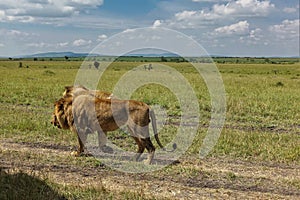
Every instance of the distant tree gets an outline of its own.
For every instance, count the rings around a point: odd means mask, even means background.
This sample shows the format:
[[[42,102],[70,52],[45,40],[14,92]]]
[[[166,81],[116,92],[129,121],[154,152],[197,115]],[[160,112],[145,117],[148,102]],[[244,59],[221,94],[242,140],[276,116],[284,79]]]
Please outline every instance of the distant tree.
[[[37,58],[32,59],[35,61],[36,61],[39,59]]]
[[[69,57],[67,56],[63,57],[68,61]]]
[[[161,62],[167,62],[167,60],[163,55],[161,58]]]
[[[95,68],[98,69],[100,64],[99,62],[95,61],[94,64]]]
[[[12,60],[12,58],[10,57],[7,59]]]
[[[265,58],[265,63],[269,63],[270,61],[270,59],[269,58]]]
[[[22,68],[23,67],[22,62],[19,62],[19,68]]]

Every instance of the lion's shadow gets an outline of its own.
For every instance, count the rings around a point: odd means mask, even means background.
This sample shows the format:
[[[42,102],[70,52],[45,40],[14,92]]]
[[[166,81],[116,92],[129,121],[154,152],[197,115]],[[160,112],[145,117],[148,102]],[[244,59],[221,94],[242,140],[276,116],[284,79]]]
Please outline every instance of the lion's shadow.
[[[112,162],[124,161],[129,162],[142,162],[146,160],[148,155],[147,151],[146,153],[145,151],[140,157],[139,161],[135,161],[135,159],[136,153],[132,152],[124,152],[116,151],[108,153],[105,153],[101,151],[96,147],[88,148],[90,155],[101,160],[102,159],[109,160]],[[152,164],[164,166],[169,165],[173,165],[181,163],[176,159],[173,159],[168,156],[164,155],[166,156],[159,155],[161,156],[155,155],[153,159]]]

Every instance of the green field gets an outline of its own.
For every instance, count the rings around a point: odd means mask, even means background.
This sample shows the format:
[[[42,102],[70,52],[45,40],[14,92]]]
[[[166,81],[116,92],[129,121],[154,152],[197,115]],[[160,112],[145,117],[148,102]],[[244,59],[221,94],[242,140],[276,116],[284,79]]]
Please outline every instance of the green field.
[[[300,63],[294,60],[264,59],[264,63],[243,63],[246,59],[237,61],[219,60],[217,66],[222,76],[226,92],[227,113],[223,130],[217,144],[207,158],[199,159],[198,153],[207,130],[211,111],[210,96],[204,82],[190,64],[185,62],[170,62],[162,63],[177,70],[191,83],[199,102],[200,124],[196,137],[187,152],[179,159],[180,163],[169,166],[159,171],[145,174],[128,174],[115,171],[103,165],[100,160],[89,157],[74,158],[70,154],[77,144],[75,135],[69,131],[59,130],[50,124],[54,101],[61,97],[64,86],[73,84],[82,61],[48,60],[44,61],[22,60],[0,60],[0,143],[0,199],[13,199],[21,195],[26,199],[158,199],[237,198],[244,197],[266,199],[298,199],[300,194]],[[159,134],[163,144],[169,141],[177,130],[176,120],[180,117],[180,108],[178,100],[167,88],[152,84],[140,88],[130,97],[151,105],[158,104],[167,110],[169,122]],[[118,79],[129,70],[146,62],[113,62],[103,75],[97,89],[112,92]],[[125,134],[116,131],[109,136],[112,141],[126,149],[136,149],[133,140]],[[149,73],[154,73],[160,69],[153,68]]]

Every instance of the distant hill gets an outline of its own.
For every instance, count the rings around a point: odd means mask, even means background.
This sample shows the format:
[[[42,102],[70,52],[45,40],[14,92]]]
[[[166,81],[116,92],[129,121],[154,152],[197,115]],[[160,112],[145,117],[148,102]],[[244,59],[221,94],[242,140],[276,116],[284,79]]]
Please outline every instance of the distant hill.
[[[65,52],[46,52],[44,53],[39,53],[30,55],[18,56],[15,57],[19,58],[62,58],[66,56],[71,58],[72,57],[78,57],[97,56],[106,56],[104,55],[95,54],[83,53]],[[176,54],[170,53],[157,53],[159,54],[151,53],[152,54],[144,53],[146,54],[140,53],[142,54],[136,53],[129,53],[131,54],[126,54],[122,56],[139,57],[181,57]]]
[[[27,58],[53,58],[66,57],[64,56],[71,57],[79,57],[96,56],[100,56],[96,54],[95,54],[83,53],[66,52],[47,52],[45,53],[41,53],[29,55],[24,56],[20,56],[20,57]]]
[[[115,55],[104,55],[98,54],[80,53],[68,52],[70,51],[66,52],[50,52],[40,53],[29,55],[14,56],[11,58],[63,58],[66,56],[70,58],[82,58],[90,56],[94,57],[95,56],[114,56],[115,58]],[[158,53],[152,52],[142,52],[144,53],[136,52],[132,52],[121,56],[124,57],[145,57],[143,58],[150,57],[156,58],[165,57],[173,58],[176,57],[181,57],[181,56],[174,53],[166,52],[156,52]],[[275,57],[277,56],[269,57],[238,57],[222,55],[210,55],[210,57],[215,58],[296,58],[300,58],[299,56],[281,57]],[[9,58],[4,56],[0,56],[0,58]],[[188,57],[190,56],[185,56]]]

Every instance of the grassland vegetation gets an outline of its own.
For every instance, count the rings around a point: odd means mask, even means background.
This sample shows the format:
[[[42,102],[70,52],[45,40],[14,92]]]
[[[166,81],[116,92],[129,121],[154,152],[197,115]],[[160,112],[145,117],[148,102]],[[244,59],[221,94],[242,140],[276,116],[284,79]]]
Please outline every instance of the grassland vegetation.
[[[14,60],[0,60],[0,158],[0,198],[9,199],[5,194],[16,195],[13,193],[34,188],[40,188],[32,191],[31,196],[38,198],[42,195],[55,199],[151,199],[207,197],[236,198],[246,195],[255,198],[296,198],[300,196],[300,105],[300,62],[292,63],[269,59],[264,64],[254,63],[224,63],[220,61],[217,66],[222,75],[226,92],[227,109],[225,125],[217,144],[207,158],[199,160],[198,153],[209,125],[211,108],[210,97],[205,83],[188,62],[170,62],[164,63],[180,72],[191,84],[199,101],[200,125],[193,143],[185,155],[180,158],[180,164],[169,166],[157,172],[136,175],[116,172],[102,164],[101,160],[89,157],[74,158],[68,154],[77,144],[77,139],[73,133],[55,128],[50,123],[54,101],[61,97],[66,85],[72,85],[82,61],[67,60],[50,61]],[[155,84],[142,86],[132,94],[131,98],[152,105],[160,105],[167,110],[168,118],[164,127],[159,134],[163,144],[169,143],[177,131],[181,113],[180,105],[174,94],[168,88]],[[112,92],[117,81],[129,70],[145,62],[115,62],[103,73],[97,89]],[[114,143],[125,149],[135,150],[132,139],[121,130],[110,133],[109,138]],[[153,68],[149,73],[159,69]],[[15,180],[22,180],[20,184]],[[8,185],[12,188],[4,189]],[[41,194],[37,191],[46,192]]]

